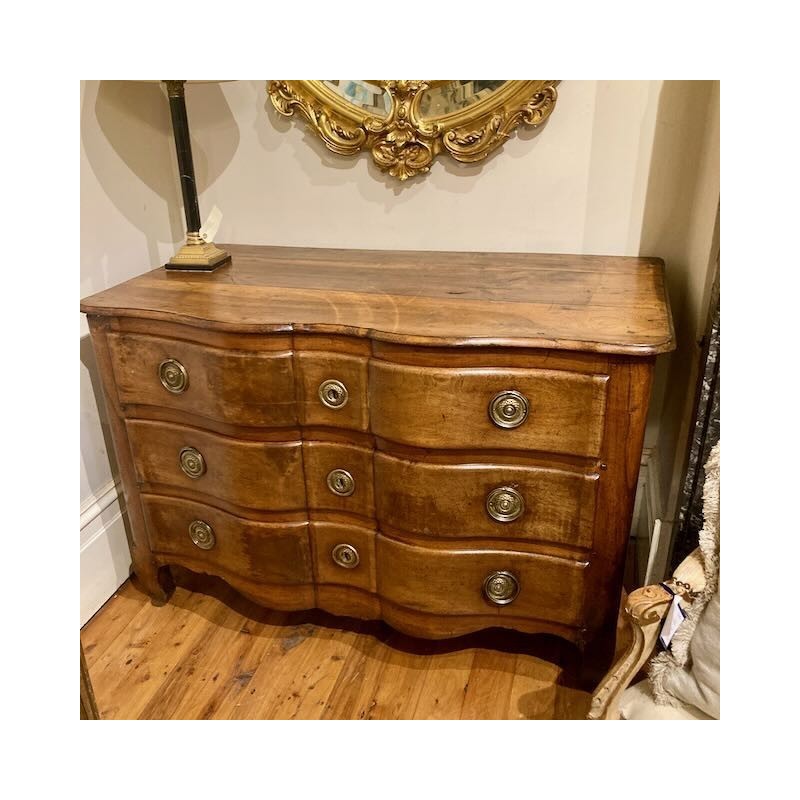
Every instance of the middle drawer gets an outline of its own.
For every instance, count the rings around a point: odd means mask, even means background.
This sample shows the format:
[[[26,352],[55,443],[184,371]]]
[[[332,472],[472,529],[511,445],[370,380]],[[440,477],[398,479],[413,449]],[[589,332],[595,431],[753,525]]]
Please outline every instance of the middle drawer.
[[[306,504],[301,445],[300,441],[288,442],[257,442],[234,439],[192,427],[142,420],[126,420],[137,479],[145,491],[162,492],[166,486],[173,495],[177,489],[190,496],[199,493],[245,508],[264,511],[303,510]]]
[[[243,508],[267,512],[312,510],[346,512],[369,518],[374,517],[372,449],[343,443],[307,441],[265,442],[236,439],[193,427],[145,420],[126,420],[138,481],[145,491],[175,494],[177,489],[185,496],[193,497],[200,494]]]
[[[425,463],[407,460],[381,452],[375,452],[375,486],[377,513],[380,523],[410,532],[432,537],[491,537],[534,540],[587,548],[592,544],[598,475],[552,468],[484,463]]]

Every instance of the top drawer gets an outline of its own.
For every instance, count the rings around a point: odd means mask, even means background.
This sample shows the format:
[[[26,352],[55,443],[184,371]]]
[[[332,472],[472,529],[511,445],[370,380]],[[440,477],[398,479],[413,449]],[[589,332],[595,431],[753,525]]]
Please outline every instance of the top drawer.
[[[291,352],[228,350],[184,341],[133,334],[110,333],[108,338],[120,402],[164,407],[243,426],[291,426],[297,423]]]
[[[447,368],[410,366],[372,360],[370,364],[370,398],[372,431],[378,436],[400,443],[427,448],[460,449],[486,448],[532,450],[592,457],[599,455],[604,425],[608,376],[546,369]]]

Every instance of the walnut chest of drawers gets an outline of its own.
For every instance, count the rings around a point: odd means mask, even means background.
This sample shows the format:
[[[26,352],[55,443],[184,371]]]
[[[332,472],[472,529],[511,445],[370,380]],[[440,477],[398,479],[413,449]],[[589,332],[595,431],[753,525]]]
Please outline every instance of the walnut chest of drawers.
[[[472,253],[404,252],[229,246],[234,262],[214,273],[151,272],[84,300],[104,390],[129,516],[133,570],[153,599],[168,599],[171,564],[217,575],[247,596],[279,609],[320,608],[340,615],[382,619],[404,632],[426,637],[450,637],[492,626],[553,633],[584,647],[613,636],[655,357],[674,346],[661,261],[639,258]]]

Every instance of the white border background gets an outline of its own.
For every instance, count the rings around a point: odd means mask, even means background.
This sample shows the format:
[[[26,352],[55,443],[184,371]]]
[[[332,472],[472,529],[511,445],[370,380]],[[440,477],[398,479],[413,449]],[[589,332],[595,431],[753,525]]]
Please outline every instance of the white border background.
[[[794,753],[777,720],[795,720],[793,604],[779,594],[793,588],[799,527],[789,505],[797,493],[798,253],[798,156],[796,30],[782,4],[766,2],[735,12],[728,6],[674,1],[668,4],[606,3],[413,5],[243,4],[90,3],[7,9],[4,96],[5,379],[7,443],[0,462],[7,481],[3,580],[7,605],[4,657],[7,782],[22,796],[43,797],[73,789],[84,798],[104,797],[277,795],[296,797],[532,797],[538,795],[612,797],[755,789],[762,797],[783,796]],[[304,79],[332,72],[356,74],[367,63],[374,74],[451,75],[466,67],[491,76],[555,75],[565,79],[720,78],[722,82],[722,288],[724,456],[722,514],[726,521],[723,722],[690,732],[669,727],[516,722],[381,723],[377,729],[351,723],[200,723],[117,722],[103,727],[77,724],[77,644],[78,560],[74,540],[78,477],[69,466],[78,449],[78,370],[74,351],[79,260],[78,83],[80,78],[241,77],[278,73]]]

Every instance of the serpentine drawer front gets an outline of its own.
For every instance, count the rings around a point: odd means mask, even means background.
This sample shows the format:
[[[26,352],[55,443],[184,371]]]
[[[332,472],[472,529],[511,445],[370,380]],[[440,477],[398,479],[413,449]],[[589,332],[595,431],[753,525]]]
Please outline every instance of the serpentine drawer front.
[[[385,525],[425,536],[457,538],[467,535],[549,542],[588,549],[591,545],[599,475],[596,471],[588,474],[575,470],[492,463],[435,463],[411,461],[380,452],[375,455],[378,516]]]
[[[493,626],[556,634],[579,645],[601,668],[610,658],[654,361],[674,345],[661,261],[654,259],[549,255],[355,251],[225,245],[233,265],[204,274],[153,271],[85,300],[128,509],[134,572],[151,597],[165,601],[171,588],[170,564],[218,575],[249,597],[279,609],[321,608],[336,614],[383,620],[413,635],[441,638]]]
[[[250,353],[192,344],[184,341],[146,336],[110,335],[109,342],[121,404],[169,407],[187,413],[241,425],[274,426],[289,426],[297,424],[291,352]]]
[[[591,456],[599,454],[604,422],[607,375],[587,375],[553,370],[492,369],[480,368],[414,367],[372,361],[370,369],[370,400],[372,428],[376,435],[399,442],[422,447],[467,449],[472,447],[535,450]]]

